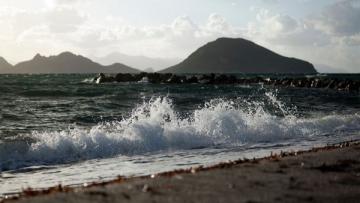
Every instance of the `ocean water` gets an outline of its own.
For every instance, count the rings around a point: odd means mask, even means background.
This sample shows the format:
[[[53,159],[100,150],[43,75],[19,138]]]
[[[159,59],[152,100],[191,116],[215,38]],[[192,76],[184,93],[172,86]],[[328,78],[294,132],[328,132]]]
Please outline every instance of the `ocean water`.
[[[103,181],[112,179],[119,175],[126,176],[146,175],[176,169],[202,165],[206,166],[229,160],[244,158],[262,157],[281,150],[299,150],[343,141],[360,139],[360,94],[324,89],[289,88],[264,86],[260,84],[248,85],[203,85],[199,84],[177,85],[124,83],[96,84],[90,81],[94,75],[65,75],[0,75],[0,198],[16,193],[28,187],[43,188],[60,184],[74,186],[95,181]],[[322,77],[360,79],[360,75],[323,75]]]

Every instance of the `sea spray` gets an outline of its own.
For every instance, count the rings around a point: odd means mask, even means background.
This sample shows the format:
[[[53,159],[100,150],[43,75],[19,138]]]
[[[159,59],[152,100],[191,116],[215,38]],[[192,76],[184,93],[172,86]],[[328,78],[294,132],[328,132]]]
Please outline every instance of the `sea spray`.
[[[210,147],[229,147],[240,146],[244,144],[274,143],[292,139],[305,139],[318,136],[325,136],[330,134],[360,130],[360,115],[356,114],[350,115],[331,115],[307,118],[296,117],[283,103],[276,98],[276,93],[266,92],[262,100],[252,102],[240,99],[212,99],[185,116],[176,111],[172,101],[169,97],[154,97],[133,109],[130,116],[119,121],[101,123],[90,128],[76,127],[62,131],[34,132],[30,136],[33,141],[27,144],[23,143],[18,145],[22,148],[14,149],[15,145],[9,147],[4,143],[0,143],[0,152],[1,156],[0,167],[3,170],[15,169],[21,167],[36,165],[60,164],[96,158],[104,158],[119,155],[124,155],[128,156],[160,151],[187,150]],[[267,109],[278,109],[282,115],[275,114]]]

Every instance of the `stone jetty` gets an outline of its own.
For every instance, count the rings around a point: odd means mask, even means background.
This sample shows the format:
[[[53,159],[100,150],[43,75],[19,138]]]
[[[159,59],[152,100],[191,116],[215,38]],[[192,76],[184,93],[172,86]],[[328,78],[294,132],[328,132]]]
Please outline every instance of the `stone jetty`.
[[[241,75],[227,74],[192,74],[188,75],[182,74],[160,73],[147,73],[143,72],[138,74],[121,73],[114,75],[106,75],[101,73],[93,79],[96,83],[123,82],[133,82],[146,81],[152,84],[207,84],[211,85],[232,84],[241,84],[245,85],[260,84],[271,86],[292,87],[299,88],[318,88],[329,89],[352,92],[360,92],[360,80],[340,79],[317,76],[315,75],[310,77],[294,75],[294,77],[287,76],[281,77],[277,76],[271,77],[250,76],[242,77]]]

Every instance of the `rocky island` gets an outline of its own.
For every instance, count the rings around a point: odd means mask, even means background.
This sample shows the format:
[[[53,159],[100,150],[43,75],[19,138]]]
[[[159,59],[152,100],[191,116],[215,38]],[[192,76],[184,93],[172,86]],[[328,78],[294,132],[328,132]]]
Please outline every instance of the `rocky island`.
[[[272,51],[247,40],[240,38],[220,38],[215,41],[209,43],[201,47],[190,55],[187,59],[176,65],[160,71],[162,73],[275,73],[298,74],[313,74],[317,72],[312,64],[308,62],[299,59],[286,57],[280,55]]]

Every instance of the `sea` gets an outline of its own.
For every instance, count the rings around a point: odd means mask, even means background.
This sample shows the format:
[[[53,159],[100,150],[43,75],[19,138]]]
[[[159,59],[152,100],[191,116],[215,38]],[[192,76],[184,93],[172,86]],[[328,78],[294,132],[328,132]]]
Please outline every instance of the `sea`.
[[[120,176],[133,177],[198,166],[210,166],[221,162],[246,158],[262,157],[282,151],[304,150],[345,141],[360,139],[360,92],[349,92],[336,90],[265,86],[261,84],[243,85],[170,84],[118,83],[97,84],[93,82],[94,74],[25,74],[19,75],[0,75],[0,199],[16,194],[27,188],[40,189],[60,184],[73,187],[95,182],[107,181]],[[315,77],[360,80],[360,74],[323,74]],[[253,77],[248,75],[239,75],[239,77]],[[255,75],[261,77],[269,77],[269,75]],[[296,77],[282,75],[278,77]]]

